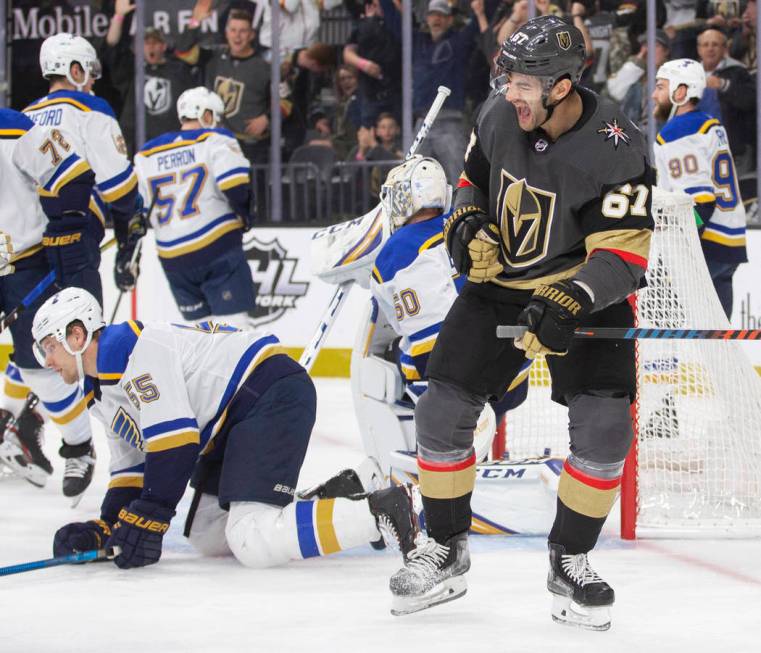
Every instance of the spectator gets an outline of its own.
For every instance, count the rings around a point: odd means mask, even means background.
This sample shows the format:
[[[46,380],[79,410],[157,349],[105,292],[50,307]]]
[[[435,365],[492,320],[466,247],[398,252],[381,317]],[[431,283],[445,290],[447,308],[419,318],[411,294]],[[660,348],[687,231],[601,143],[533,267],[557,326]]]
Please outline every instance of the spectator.
[[[199,46],[201,21],[210,14],[212,0],[197,0],[188,29],[177,38],[177,55],[185,61],[201,67],[206,87],[216,92],[225,102],[225,126],[234,132],[246,157],[253,163],[259,164],[268,162],[269,148],[270,66],[254,48],[256,33],[252,26],[252,15],[241,9],[234,9],[229,12],[225,28],[225,46],[209,48]],[[290,114],[290,106],[281,103],[281,108],[286,117]]]
[[[359,94],[361,110],[360,125],[367,128],[372,127],[380,113],[387,112],[400,116],[401,100],[401,44],[396,38],[390,38],[384,23],[383,11],[378,0],[369,0],[365,5],[364,14],[353,31],[343,50],[344,61],[359,70]]]
[[[339,159],[345,159],[350,151],[357,143],[357,131],[361,124],[360,118],[361,113],[358,95],[358,74],[356,68],[343,63],[338,69],[335,76],[334,86],[336,99],[335,122],[335,127],[333,139],[333,145]]]
[[[279,18],[279,48],[281,57],[285,57],[297,50],[307,48],[315,43],[320,24],[320,9],[329,10],[341,5],[342,0],[323,0],[319,3],[312,0],[281,0]],[[260,28],[259,41],[261,46],[268,49],[272,48],[271,25],[272,16],[269,1],[263,4],[262,20]]]
[[[621,104],[624,114],[644,131],[650,118],[647,114],[647,78],[646,74],[647,62],[647,34],[641,34],[639,40],[640,48],[636,55],[632,56],[620,69],[617,73],[607,80],[606,89],[610,97]],[[668,60],[670,48],[670,41],[664,30],[657,29],[655,36],[656,43],[655,50],[655,65],[657,69]]]
[[[143,93],[145,112],[145,141],[150,140],[166,132],[174,130],[178,127],[175,105],[178,98],[184,91],[197,85],[197,71],[173,56],[167,56],[167,44],[164,34],[158,29],[147,27],[144,32],[145,85]],[[124,101],[118,118],[130,152],[134,153],[141,144],[135,144],[134,57],[132,50],[132,39],[124,29],[127,17],[131,15],[135,7],[129,0],[116,0],[114,11],[102,50],[102,61],[109,68],[112,82],[120,89]]]
[[[671,42],[671,55],[673,59],[684,58],[697,59],[697,51],[695,46],[697,33],[704,21],[697,19],[696,10],[696,0],[665,0],[667,18],[663,28]]]
[[[754,144],[756,139],[756,117],[755,82],[743,64],[727,55],[727,37],[720,29],[708,28],[699,35],[697,45],[699,58],[706,73],[706,88],[699,104],[698,109],[720,120],[726,129],[737,172],[739,176],[755,168]]]
[[[451,89],[451,93],[426,139],[421,145],[419,153],[437,158],[446,171],[450,183],[456,183],[462,168],[466,143],[464,117],[466,65],[480,30],[489,28],[485,17],[475,20],[471,18],[462,30],[452,30],[452,9],[446,0],[430,0],[426,20],[428,31],[417,29],[413,31],[413,112],[417,122],[416,131],[436,95],[438,87],[444,85]],[[385,19],[385,26],[396,39],[401,41],[401,15],[392,0],[380,0]],[[473,0],[479,11],[483,15],[483,0]]]
[[[755,0],[748,0],[746,7],[742,15],[740,25],[735,28],[731,35],[731,42],[730,55],[741,62],[747,67],[749,72],[755,77],[756,73],[756,16],[757,6]]]
[[[358,145],[350,154],[350,160],[361,161],[395,162],[404,158],[399,138],[400,134],[399,124],[391,113],[383,113],[378,116],[375,127],[369,129],[361,127],[358,132]],[[378,201],[381,183],[391,166],[390,165],[374,167],[370,170],[369,186],[371,199]]]

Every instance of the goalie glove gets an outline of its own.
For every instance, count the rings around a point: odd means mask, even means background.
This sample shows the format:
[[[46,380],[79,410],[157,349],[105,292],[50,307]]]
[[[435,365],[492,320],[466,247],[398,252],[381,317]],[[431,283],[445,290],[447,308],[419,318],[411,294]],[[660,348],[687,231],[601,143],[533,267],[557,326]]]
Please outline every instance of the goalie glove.
[[[489,216],[475,206],[467,206],[457,209],[444,225],[444,234],[448,251],[458,272],[467,276],[471,282],[482,283],[493,279],[504,269],[499,260],[500,238],[498,227],[490,221]]]
[[[540,354],[550,354],[565,355],[568,350],[573,334],[581,319],[590,313],[593,306],[593,301],[588,292],[580,285],[571,281],[560,281],[549,285],[541,285],[536,288],[527,306],[518,316],[517,324],[528,326],[528,331],[520,338],[516,339],[515,344],[517,348],[525,350],[527,358],[533,359]]]

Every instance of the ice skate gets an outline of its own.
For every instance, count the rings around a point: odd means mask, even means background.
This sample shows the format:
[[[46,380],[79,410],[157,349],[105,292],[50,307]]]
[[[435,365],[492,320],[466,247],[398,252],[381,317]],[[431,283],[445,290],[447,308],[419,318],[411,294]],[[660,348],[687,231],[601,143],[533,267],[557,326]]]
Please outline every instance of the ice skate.
[[[37,487],[43,487],[54,469],[42,450],[42,439],[43,419],[38,413],[33,412],[33,403],[30,408],[25,407],[18,419],[12,418],[8,420],[0,450],[0,459],[16,473]],[[26,406],[31,406],[29,401]]]
[[[378,528],[386,545],[399,549],[405,558],[414,550],[417,532],[410,490],[405,486],[393,486],[372,493],[367,497],[371,513],[375,516]]]
[[[350,498],[354,495],[369,493],[381,488],[383,484],[383,475],[376,461],[369,457],[356,469],[345,469],[323,483],[297,493],[297,497],[302,500],[334,498]]]
[[[550,568],[547,581],[548,590],[553,594],[552,617],[555,622],[591,630],[601,631],[608,630],[611,624],[610,607],[616,598],[613,589],[593,570],[589,563],[587,554],[570,555],[565,553],[565,549],[562,545],[550,544]]]
[[[467,533],[460,533],[441,544],[432,538],[420,537],[415,548],[407,556],[407,565],[391,577],[390,588],[393,595],[391,613],[396,616],[412,613],[459,598],[467,592],[465,573],[470,569],[470,560]]]
[[[66,460],[63,478],[63,492],[64,496],[72,498],[72,507],[76,507],[86,489],[90,484],[92,480],[96,456],[92,440],[78,445],[69,445],[64,443],[59,450],[59,454]]]

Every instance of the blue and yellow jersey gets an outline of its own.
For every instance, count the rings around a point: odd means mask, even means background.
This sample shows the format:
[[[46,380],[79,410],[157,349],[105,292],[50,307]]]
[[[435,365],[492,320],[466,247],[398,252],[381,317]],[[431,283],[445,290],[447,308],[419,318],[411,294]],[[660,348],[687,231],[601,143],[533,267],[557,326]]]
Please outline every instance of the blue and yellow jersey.
[[[246,187],[250,184],[249,165],[232,133],[227,130],[217,128],[188,130],[167,133],[148,142],[135,156],[135,167],[138,175],[140,191],[146,206],[154,205],[150,218],[155,231],[158,254],[165,268],[172,269],[197,262],[206,262],[241,244],[241,222],[227,195],[237,187]]]
[[[198,456],[213,448],[215,438],[225,426],[228,414],[242,385],[253,391],[246,396],[262,394],[274,381],[304,369],[285,355],[276,336],[239,331],[228,326],[205,323],[195,326],[129,322],[105,327],[98,342],[97,379],[88,377],[85,390],[92,412],[104,423],[111,435],[111,489],[132,487],[167,505],[176,505],[184,491]]]
[[[707,257],[716,260],[728,262],[747,262],[745,229],[746,215],[740,194],[738,181],[726,131],[719,121],[705,113],[698,111],[692,111],[674,117],[669,120],[657,136],[655,147],[655,161],[658,173],[658,185],[666,190],[684,192],[692,196],[696,210],[705,224],[701,237],[702,245]]]

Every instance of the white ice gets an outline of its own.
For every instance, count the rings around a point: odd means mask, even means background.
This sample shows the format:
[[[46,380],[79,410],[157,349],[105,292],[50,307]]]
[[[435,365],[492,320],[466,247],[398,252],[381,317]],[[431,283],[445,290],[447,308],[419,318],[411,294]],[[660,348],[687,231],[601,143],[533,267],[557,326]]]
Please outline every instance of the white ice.
[[[554,624],[549,617],[550,598],[545,588],[546,547],[543,538],[480,536],[471,537],[472,565],[468,593],[460,600],[407,617],[391,617],[388,578],[400,565],[398,553],[373,551],[369,546],[328,557],[295,562],[281,568],[262,571],[245,569],[233,559],[201,559],[182,538],[181,530],[189,499],[186,495],[165,541],[161,563],[147,568],[122,571],[109,562],[46,569],[0,578],[0,649],[1,653],[127,652],[249,651],[280,652],[450,651],[659,652],[673,651],[739,653],[760,651],[761,596],[760,541],[622,541],[609,528],[591,559],[596,569],[617,590],[612,629],[605,633],[586,632]],[[57,455],[58,436],[50,431],[46,449],[57,471],[42,491],[18,479],[0,479],[0,566],[51,557],[53,532],[64,523],[96,517],[107,479],[106,446],[101,433],[95,438],[101,455],[94,482],[77,509],[72,510],[60,492],[62,461]],[[319,379],[319,414],[299,486],[323,480],[339,469],[359,463],[363,459],[347,381]]]

